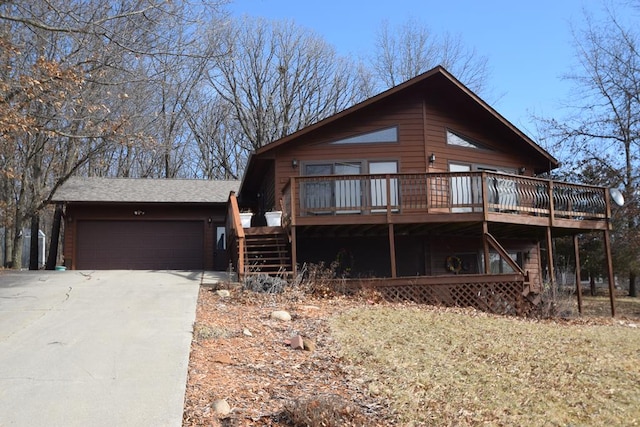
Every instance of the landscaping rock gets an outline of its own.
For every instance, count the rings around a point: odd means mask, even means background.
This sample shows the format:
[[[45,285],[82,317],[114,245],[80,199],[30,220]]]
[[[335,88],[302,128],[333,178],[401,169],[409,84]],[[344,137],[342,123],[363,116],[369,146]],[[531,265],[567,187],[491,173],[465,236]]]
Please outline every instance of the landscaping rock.
[[[302,336],[298,335],[296,335],[290,339],[290,344],[291,348],[295,350],[298,349],[304,349],[304,341]]]
[[[211,407],[217,415],[221,415],[223,416],[227,415],[231,412],[231,408],[230,406],[225,399],[219,399],[214,401],[211,405]]]
[[[230,291],[228,290],[220,289],[222,290],[217,290],[216,293],[219,296],[223,298],[230,297]]]
[[[249,329],[245,328],[243,330],[243,335],[248,337],[252,337],[253,335]]]
[[[282,311],[273,311],[271,314],[271,319],[283,321],[290,321],[291,319],[291,315],[286,311],[280,310]]]
[[[229,355],[225,354],[218,354],[220,355],[215,355],[212,360],[212,361],[216,363],[226,364],[230,364],[233,362],[232,361]]]

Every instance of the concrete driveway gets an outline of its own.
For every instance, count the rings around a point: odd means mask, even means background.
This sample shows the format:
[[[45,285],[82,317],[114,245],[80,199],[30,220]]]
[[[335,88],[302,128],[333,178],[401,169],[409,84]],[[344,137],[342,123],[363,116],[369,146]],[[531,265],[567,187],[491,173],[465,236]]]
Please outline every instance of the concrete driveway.
[[[0,272],[0,426],[181,426],[183,405],[192,330],[201,272],[155,271],[53,271],[49,272]]]

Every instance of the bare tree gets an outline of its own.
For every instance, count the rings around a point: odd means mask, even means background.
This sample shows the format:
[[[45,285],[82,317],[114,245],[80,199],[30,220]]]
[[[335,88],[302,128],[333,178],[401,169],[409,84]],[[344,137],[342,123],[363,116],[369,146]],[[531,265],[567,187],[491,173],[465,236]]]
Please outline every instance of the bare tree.
[[[210,84],[224,101],[234,108],[234,117],[241,129],[244,137],[254,149],[331,115],[362,99],[361,88],[357,67],[349,60],[337,56],[333,48],[318,36],[290,22],[270,22],[260,19],[245,18],[239,22],[232,21],[216,35],[216,42],[221,39],[221,58],[216,61],[209,74]]]
[[[577,71],[564,77],[574,84],[575,89],[568,103],[569,115],[563,120],[546,119],[541,121],[544,134],[549,141],[549,145],[564,155],[565,170],[587,182],[614,187],[622,187],[626,202],[625,206],[615,212],[617,228],[614,232],[612,245],[618,271],[629,271],[629,293],[636,297],[636,277],[640,267],[640,259],[637,255],[640,244],[640,207],[639,202],[640,132],[640,34],[636,26],[624,23],[613,9],[608,9],[605,20],[597,21],[589,14],[585,15],[584,27],[574,31]]]
[[[187,121],[190,128],[194,144],[193,149],[195,157],[193,176],[206,179],[240,179],[248,156],[252,148],[242,136],[237,123],[233,118],[234,107],[217,96],[208,96],[205,92],[200,99],[193,99],[191,105],[187,107],[188,115]]]
[[[378,31],[374,52],[371,63],[374,74],[385,88],[392,87],[412,78],[438,65],[445,67],[468,87],[477,93],[481,93],[485,90],[489,74],[487,57],[479,55],[475,49],[466,46],[460,36],[447,33],[440,35],[434,33],[425,25],[413,19],[405,22],[395,27],[390,27],[387,21],[382,23]]]
[[[198,76],[198,67],[186,63],[192,59],[202,67],[208,58],[199,52],[198,16],[186,1],[168,2],[157,0],[25,0],[0,2],[0,19],[3,23],[0,63],[10,64],[2,72],[0,115],[2,141],[0,159],[12,172],[2,177],[4,221],[14,229],[13,262],[19,267],[20,229],[28,219],[35,228],[41,212],[59,186],[73,173],[100,174],[113,172],[115,163],[127,173],[136,173],[138,167],[153,175],[177,176],[181,163],[170,163],[170,159],[183,159],[187,128],[181,115],[181,105],[187,101],[193,82]],[[206,12],[208,8],[201,4],[200,12]],[[140,159],[139,155],[147,156],[148,162]]]

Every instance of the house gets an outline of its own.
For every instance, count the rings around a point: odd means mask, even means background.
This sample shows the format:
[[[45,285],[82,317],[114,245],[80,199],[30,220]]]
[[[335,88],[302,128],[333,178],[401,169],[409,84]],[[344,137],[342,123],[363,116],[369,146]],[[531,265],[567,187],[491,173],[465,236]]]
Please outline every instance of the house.
[[[228,265],[225,234],[228,193],[238,190],[239,181],[222,181],[108,178],[90,178],[72,177],[57,191],[53,202],[65,204],[63,253],[65,265],[71,269],[187,269],[226,270]]]
[[[593,231],[603,233],[609,277],[613,276],[609,243],[611,201],[606,188],[554,181],[548,178],[558,161],[440,66],[429,71],[339,113],[256,150],[249,159],[242,181],[215,181],[73,178],[59,190],[54,201],[66,204],[64,252],[66,266],[76,269],[96,268],[233,269],[242,277],[253,274],[297,274],[302,266],[312,264],[332,265],[338,275],[354,286],[374,286],[389,299],[410,299],[431,303],[472,306],[493,312],[520,312],[538,301],[546,277],[553,281],[553,237],[574,235]],[[280,222],[272,224],[264,217],[272,211]],[[253,220],[242,222],[246,211]]]
[[[306,263],[332,263],[343,276],[373,283],[389,296],[450,304],[515,306],[523,297],[533,298],[543,290],[543,272],[553,278],[552,238],[600,230],[609,241],[610,201],[605,188],[558,182],[544,178],[559,162],[440,66],[421,75],[324,120],[256,150],[249,160],[238,196],[231,195],[229,230],[231,261],[240,274],[293,270]],[[242,228],[234,210],[251,209],[257,216],[266,211],[282,211],[283,228],[258,227]],[[283,232],[290,243],[283,255]],[[262,254],[259,247],[267,247],[270,253]],[[265,243],[270,238],[280,249]]]

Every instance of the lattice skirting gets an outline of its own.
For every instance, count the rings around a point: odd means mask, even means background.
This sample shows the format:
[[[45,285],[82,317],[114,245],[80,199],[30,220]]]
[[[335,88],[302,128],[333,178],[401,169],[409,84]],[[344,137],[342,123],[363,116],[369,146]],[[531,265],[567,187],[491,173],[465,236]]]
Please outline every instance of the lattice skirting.
[[[428,284],[430,285],[413,284],[377,286],[373,288],[382,294],[385,299],[392,302],[411,301],[422,304],[465,307],[472,307],[487,312],[504,315],[528,315],[533,308],[532,304],[523,295],[523,282],[492,282],[489,283]]]

